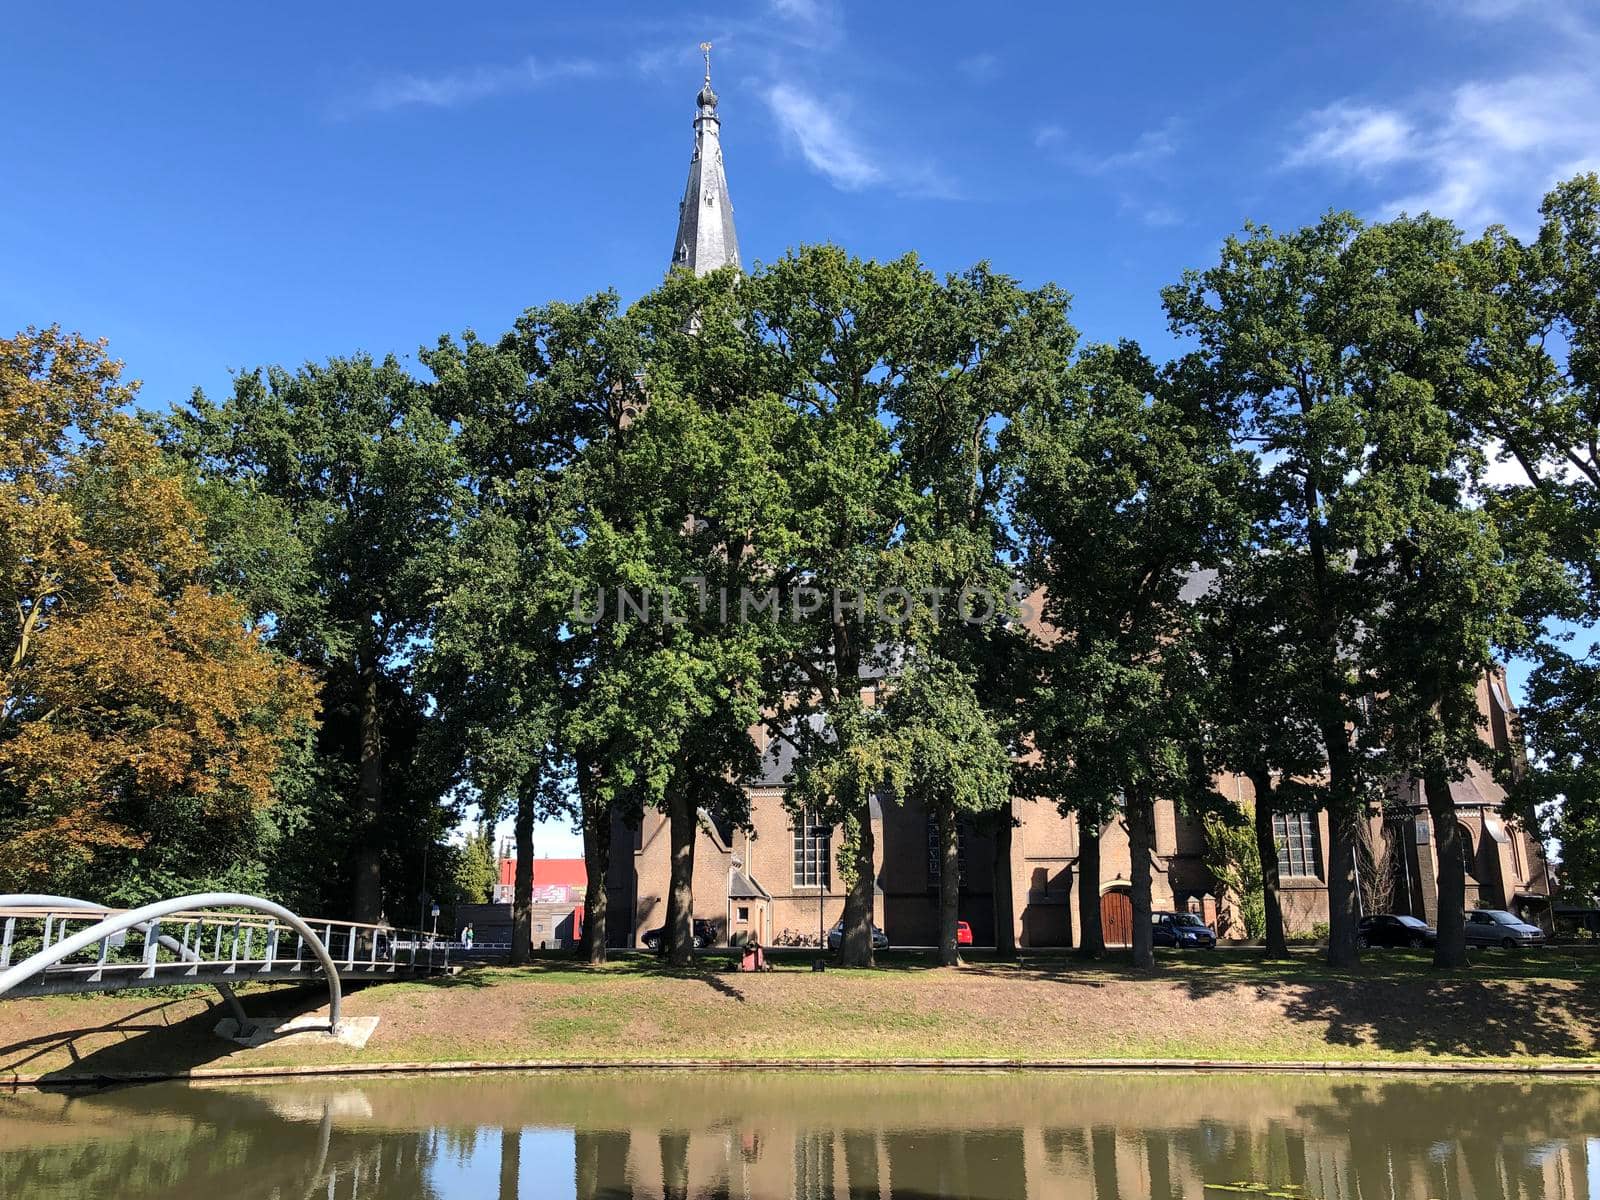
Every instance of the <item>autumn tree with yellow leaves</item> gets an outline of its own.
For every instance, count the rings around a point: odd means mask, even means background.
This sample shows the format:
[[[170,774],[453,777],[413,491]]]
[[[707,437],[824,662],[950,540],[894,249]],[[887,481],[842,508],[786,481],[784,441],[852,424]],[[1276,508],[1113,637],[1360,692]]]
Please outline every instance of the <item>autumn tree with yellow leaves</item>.
[[[128,411],[138,384],[121,382],[121,367],[99,343],[51,327],[0,340],[0,889],[76,893],[94,899],[130,898],[142,890],[238,877],[236,869],[258,859],[275,773],[306,736],[316,715],[313,685],[305,669],[265,647],[240,603],[205,586],[201,518],[153,440]]]

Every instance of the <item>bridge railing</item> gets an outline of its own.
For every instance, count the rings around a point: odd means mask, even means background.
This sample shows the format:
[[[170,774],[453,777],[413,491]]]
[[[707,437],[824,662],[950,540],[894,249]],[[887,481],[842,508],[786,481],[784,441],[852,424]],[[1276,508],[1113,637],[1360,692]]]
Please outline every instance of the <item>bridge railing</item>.
[[[183,911],[105,937],[49,969],[79,973],[91,982],[122,973],[151,979],[177,968],[228,967],[236,974],[320,971],[320,963],[303,936],[275,918],[249,912]],[[375,974],[447,965],[449,944],[385,925],[306,919],[341,972]],[[20,947],[33,954],[126,910],[111,908],[65,908],[49,906],[0,906],[0,970],[10,966]],[[130,933],[142,943],[136,956],[126,953]]]
[[[94,906],[60,897],[0,896],[0,993],[22,986],[20,994],[112,988],[134,984],[212,983],[249,978],[292,979],[299,975],[327,975],[337,1023],[340,978],[376,978],[448,967],[449,944],[383,924],[304,919],[271,902],[237,894],[215,893],[153,904],[131,910]]]

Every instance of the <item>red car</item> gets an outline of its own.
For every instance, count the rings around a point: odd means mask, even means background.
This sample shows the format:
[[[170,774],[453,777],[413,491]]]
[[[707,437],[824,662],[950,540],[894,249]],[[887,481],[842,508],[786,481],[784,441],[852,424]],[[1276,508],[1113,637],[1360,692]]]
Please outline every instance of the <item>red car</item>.
[[[969,946],[973,944],[973,934],[970,925],[966,920],[957,921],[956,938],[958,946]]]

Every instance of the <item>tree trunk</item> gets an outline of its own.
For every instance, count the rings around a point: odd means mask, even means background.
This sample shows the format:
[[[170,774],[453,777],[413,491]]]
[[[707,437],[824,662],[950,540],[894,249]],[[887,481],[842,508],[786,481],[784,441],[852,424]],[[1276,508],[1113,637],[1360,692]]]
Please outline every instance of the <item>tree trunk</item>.
[[[689,1135],[684,1130],[662,1130],[658,1137],[662,1175],[662,1200],[686,1200],[689,1194]]]
[[[381,886],[382,738],[378,672],[374,666],[362,670],[360,733],[360,757],[355,828],[356,844],[353,919],[358,922],[375,922],[379,920],[382,906]]]
[[[688,966],[693,960],[693,869],[697,819],[696,806],[685,789],[677,786],[668,799],[668,812],[670,851],[670,876],[664,938],[668,961],[675,966]]]
[[[1265,928],[1264,932],[1266,958],[1281,959],[1289,957],[1280,896],[1280,871],[1277,848],[1272,823],[1274,793],[1270,773],[1265,770],[1255,770],[1249,774],[1255,793],[1254,828],[1262,875]]]
[[[1357,879],[1353,822],[1361,804],[1355,785],[1350,734],[1346,727],[1344,661],[1337,609],[1328,563],[1327,533],[1321,516],[1320,463],[1311,462],[1302,483],[1311,564],[1315,634],[1321,658],[1318,723],[1326,757],[1329,788],[1329,837],[1325,864],[1329,905],[1329,943],[1326,961],[1336,969],[1357,966],[1360,957],[1357,942],[1360,907]],[[1303,391],[1299,401],[1303,415],[1310,416],[1314,399]]]
[[[627,1184],[628,1165],[631,1157],[631,1134],[627,1131],[587,1131],[580,1126],[573,1132],[575,1200],[611,1200],[632,1193]]]
[[[510,959],[511,965],[521,965],[530,961],[532,932],[533,830],[536,787],[526,787],[519,793],[514,825],[516,863],[514,879],[512,940]]]
[[[597,1200],[601,1193],[600,1180],[601,1173],[600,1166],[603,1152],[606,1148],[602,1143],[603,1136],[588,1132],[581,1128],[574,1129],[575,1189],[577,1200]]]
[[[1148,969],[1154,966],[1152,933],[1151,858],[1154,846],[1153,802],[1145,796],[1129,793],[1125,809],[1130,848],[1130,872],[1132,916],[1131,940],[1133,966]]]
[[[610,807],[594,795],[593,780],[589,778],[587,764],[579,762],[578,770],[586,876],[586,884],[583,944],[587,960],[592,965],[601,965],[607,961],[607,877],[610,859],[611,819]]]
[[[1433,964],[1436,969],[1455,970],[1467,965],[1465,933],[1465,873],[1459,826],[1448,779],[1442,772],[1430,771],[1425,778],[1426,798],[1434,830],[1437,864],[1436,880],[1437,894],[1436,943]]]
[[[521,1126],[516,1127],[503,1127],[500,1132],[500,1164],[498,1200],[517,1200],[519,1192],[520,1170],[520,1150]]]
[[[1100,835],[1101,823],[1097,816],[1081,810],[1077,813],[1079,845],[1077,869],[1078,873],[1079,913],[1080,934],[1078,951],[1081,957],[1100,958],[1106,953],[1100,910]]]
[[[992,889],[994,912],[994,937],[996,958],[1003,960],[1015,959],[1017,949],[1015,931],[1015,907],[1012,876],[1012,853],[1014,826],[1010,804],[1000,813],[995,832]]]
[[[874,954],[871,935],[875,886],[874,854],[875,842],[870,816],[870,800],[864,798],[861,807],[852,858],[853,880],[845,900],[841,946],[841,963],[846,966],[869,967],[874,966]]]
[[[1359,964],[1360,956],[1357,940],[1360,912],[1360,898],[1357,888],[1354,822],[1356,813],[1347,805],[1333,804],[1329,810],[1329,843],[1326,867],[1330,917],[1327,963],[1336,968],[1348,968]]]
[[[957,966],[961,964],[957,934],[960,882],[959,838],[957,816],[948,806],[941,806],[938,815],[938,832],[941,870],[939,896],[940,929],[939,938],[940,965],[945,966]]]
[[[874,966],[872,935],[876,876],[874,860],[875,838],[871,820],[871,794],[867,793],[854,798],[857,804],[856,829],[845,828],[844,833],[853,850],[850,870],[853,880],[846,895],[842,917],[840,960],[844,966]],[[860,704],[861,660],[853,629],[836,607],[832,627],[835,696],[832,701],[839,706]],[[850,747],[841,743],[837,748],[841,754],[847,753]],[[821,949],[827,949],[825,940]]]

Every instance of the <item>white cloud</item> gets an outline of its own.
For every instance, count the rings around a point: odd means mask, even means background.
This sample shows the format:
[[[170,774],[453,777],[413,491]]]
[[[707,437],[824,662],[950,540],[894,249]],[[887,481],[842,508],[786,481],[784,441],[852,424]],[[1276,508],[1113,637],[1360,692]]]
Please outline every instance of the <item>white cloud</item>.
[[[808,165],[842,191],[856,191],[881,185],[902,193],[953,199],[954,190],[947,179],[932,164],[907,162],[867,147],[835,118],[833,104],[824,104],[815,95],[792,83],[781,82],[768,87],[765,99],[787,140],[798,150]]]
[[[1067,129],[1054,123],[1036,127],[1032,143],[1047,157],[1081,174],[1103,180],[1108,190],[1117,198],[1120,211],[1155,229],[1181,225],[1185,218],[1181,210],[1161,197],[1170,189],[1165,182],[1170,162],[1180,150],[1182,121],[1173,117],[1156,128],[1143,132],[1124,149],[1094,154],[1076,147]]]
[[[1555,181],[1600,157],[1600,75],[1592,69],[1558,68],[1544,74],[1462,83],[1435,103],[1423,101],[1400,108],[1340,102],[1310,115],[1307,136],[1286,157],[1285,164],[1297,168],[1325,168],[1363,174],[1386,181],[1395,193],[1381,206],[1384,212],[1434,212],[1470,226],[1496,221],[1526,225],[1532,218],[1537,199]]]
[[[787,137],[793,142],[809,165],[843,190],[856,190],[883,182],[884,172],[839,124],[830,110],[809,93],[787,83],[778,83],[768,89],[765,99]]]
[[[676,74],[681,78],[690,78],[688,65],[691,60],[688,51],[681,45],[674,44],[638,50],[631,57],[632,66],[642,77],[669,78]]]
[[[983,52],[961,59],[957,65],[959,70],[973,82],[986,82],[999,76],[1001,63],[998,56],[991,52]]]
[[[1140,221],[1145,225],[1156,228],[1174,227],[1182,224],[1184,220],[1183,214],[1177,209],[1167,205],[1156,203],[1143,206],[1125,204],[1125,207],[1131,207]]]
[[[1288,156],[1286,165],[1295,166],[1328,163],[1368,173],[1413,155],[1413,131],[1409,122],[1399,114],[1390,110],[1339,102],[1312,114],[1307,120],[1308,136]]]
[[[1109,154],[1092,162],[1092,168],[1095,173],[1102,173],[1147,168],[1172,157],[1178,149],[1178,122],[1171,118],[1159,128],[1142,133],[1128,149]]]
[[[768,0],[768,10],[774,20],[770,20],[761,33],[812,51],[835,48],[843,36],[843,19],[835,0]]]
[[[1143,132],[1127,149],[1096,154],[1076,149],[1067,130],[1060,125],[1048,124],[1036,128],[1033,140],[1035,146],[1073,169],[1089,175],[1102,175],[1150,169],[1174,156],[1179,148],[1178,134],[1180,122],[1174,117],[1155,129]]]
[[[769,0],[770,6],[776,14],[789,20],[814,21],[821,19],[822,7],[818,0]]]
[[[516,63],[480,66],[461,71],[432,75],[402,74],[377,81],[354,101],[353,108],[382,112],[409,107],[449,108],[471,103],[496,95],[526,91],[554,81],[597,75],[600,68],[590,60],[570,60],[546,62],[530,56]]]

